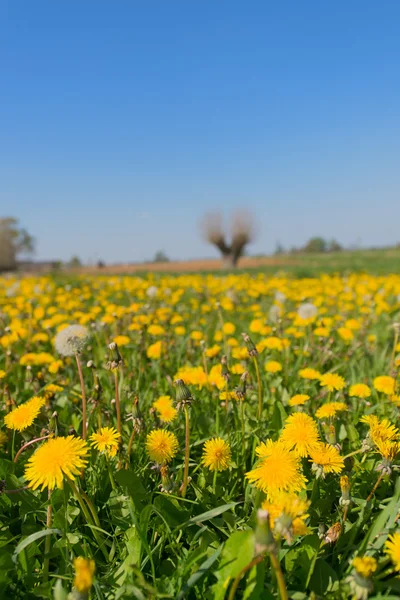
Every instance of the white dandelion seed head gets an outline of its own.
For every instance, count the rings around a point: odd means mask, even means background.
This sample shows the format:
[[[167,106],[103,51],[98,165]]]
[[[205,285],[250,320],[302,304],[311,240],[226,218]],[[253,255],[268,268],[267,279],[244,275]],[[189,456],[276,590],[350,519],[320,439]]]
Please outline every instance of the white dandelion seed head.
[[[70,325],[62,330],[56,335],[55,342],[55,347],[58,353],[64,356],[71,356],[80,352],[84,347],[88,340],[90,335],[88,329],[81,325]]]
[[[286,295],[282,292],[280,290],[276,290],[275,295],[275,301],[279,302],[280,303],[284,303],[286,299]]]
[[[281,315],[281,309],[277,304],[276,306],[275,304],[271,306],[269,310],[269,317],[270,321],[275,322],[277,322],[279,319]]]
[[[146,293],[147,297],[152,298],[153,298],[157,295],[158,289],[156,286],[150,286],[146,291]]]
[[[316,316],[318,312],[318,310],[316,306],[310,302],[307,302],[300,305],[297,312],[299,317],[304,320],[312,318]]]

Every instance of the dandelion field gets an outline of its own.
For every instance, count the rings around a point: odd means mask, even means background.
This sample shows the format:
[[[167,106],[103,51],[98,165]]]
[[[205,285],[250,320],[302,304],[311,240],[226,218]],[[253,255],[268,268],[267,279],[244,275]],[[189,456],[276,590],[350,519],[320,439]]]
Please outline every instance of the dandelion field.
[[[322,275],[304,279],[243,273],[230,275],[182,275],[38,277],[0,278],[0,598],[109,599],[291,599],[400,598],[400,433],[398,427],[400,399],[400,275]]]

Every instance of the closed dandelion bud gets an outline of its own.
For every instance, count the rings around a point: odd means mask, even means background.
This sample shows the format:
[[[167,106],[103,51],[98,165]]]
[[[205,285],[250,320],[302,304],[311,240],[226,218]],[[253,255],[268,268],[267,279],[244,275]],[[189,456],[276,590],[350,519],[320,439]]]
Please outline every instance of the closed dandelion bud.
[[[322,540],[325,538],[326,531],[326,527],[324,523],[320,523],[318,527],[318,537],[321,541]]]
[[[328,444],[332,445],[336,445],[336,431],[334,425],[329,425],[324,427],[326,439]]]
[[[57,436],[58,424],[58,415],[56,411],[54,411],[50,418],[49,423],[49,432],[53,433],[54,432]]]
[[[276,543],[273,536],[270,526],[269,517],[269,512],[260,508],[257,512],[257,522],[255,530],[255,554],[257,555],[262,554],[266,552],[270,552],[275,551],[276,547]]]
[[[246,379],[248,375],[248,371],[244,371],[240,378],[240,384],[235,389],[236,396],[237,396],[239,400],[244,400],[246,393],[247,386],[246,383]]]
[[[119,351],[118,345],[114,342],[113,342],[108,345],[108,349],[110,350],[111,354],[110,360],[107,363],[107,368],[112,370],[117,368],[123,365],[123,360],[121,355]]]
[[[187,387],[182,379],[177,379],[174,383],[176,387],[176,400],[179,406],[181,405],[190,404],[193,400],[192,395],[188,387]]]
[[[167,465],[163,465],[160,469],[161,479],[162,482],[160,486],[160,490],[161,492],[171,494],[175,486],[173,481],[172,476],[169,475],[169,470]]]
[[[346,476],[341,476],[340,479],[341,497],[339,501],[340,506],[345,507],[349,506],[351,503],[349,478]]]
[[[291,516],[283,512],[274,522],[274,533],[281,537],[285,538],[290,545],[293,538],[293,521]]]
[[[366,453],[371,451],[374,449],[375,445],[370,436],[369,433],[368,434],[364,440],[363,439],[361,449],[363,453]]]
[[[222,367],[221,372],[222,377],[224,378],[226,382],[228,382],[230,378],[230,373],[227,364],[227,357],[224,355],[221,359],[221,363]]]
[[[254,344],[247,333],[242,333],[242,336],[247,347],[248,352],[250,357],[258,356],[258,352]]]

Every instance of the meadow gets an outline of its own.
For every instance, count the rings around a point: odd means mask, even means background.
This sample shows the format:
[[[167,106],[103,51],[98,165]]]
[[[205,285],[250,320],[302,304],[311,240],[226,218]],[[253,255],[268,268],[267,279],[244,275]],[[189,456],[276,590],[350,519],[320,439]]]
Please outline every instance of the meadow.
[[[227,600],[318,599],[394,599],[400,597],[400,433],[398,426],[400,399],[400,281],[397,253],[387,269],[367,258],[359,267],[307,263],[308,273],[247,272],[232,274],[146,274],[142,276],[115,274],[0,278],[0,598],[52,598],[60,600],[155,598]]]

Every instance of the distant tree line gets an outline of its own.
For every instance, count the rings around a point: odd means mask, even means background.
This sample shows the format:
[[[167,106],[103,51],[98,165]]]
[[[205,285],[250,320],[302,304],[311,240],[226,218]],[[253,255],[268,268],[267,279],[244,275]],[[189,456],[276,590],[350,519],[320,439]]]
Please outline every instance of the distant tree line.
[[[276,255],[290,253],[324,253],[339,252],[344,250],[343,246],[338,242],[334,239],[328,240],[322,237],[316,236],[309,239],[304,246],[300,247],[291,247],[288,251],[278,242],[276,246],[275,253]]]

